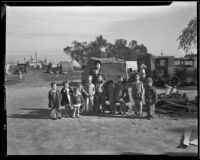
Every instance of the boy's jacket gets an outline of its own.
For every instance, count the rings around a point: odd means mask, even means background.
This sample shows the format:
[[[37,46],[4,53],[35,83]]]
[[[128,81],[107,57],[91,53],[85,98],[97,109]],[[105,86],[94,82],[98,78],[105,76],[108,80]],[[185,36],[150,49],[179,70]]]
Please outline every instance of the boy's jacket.
[[[54,107],[59,108],[60,106],[61,94],[59,90],[57,88],[56,93],[56,99],[53,99],[53,94],[52,96],[53,92],[52,89],[51,89],[48,94],[48,101],[49,99],[48,107],[51,108],[56,108]],[[54,102],[56,103],[53,103]]]

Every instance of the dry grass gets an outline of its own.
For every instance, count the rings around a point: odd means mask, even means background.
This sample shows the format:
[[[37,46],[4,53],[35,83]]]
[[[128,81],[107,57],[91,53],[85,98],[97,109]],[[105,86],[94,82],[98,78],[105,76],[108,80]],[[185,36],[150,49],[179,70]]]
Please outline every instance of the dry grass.
[[[82,116],[78,119],[66,118],[54,121],[49,118],[49,113],[47,95],[49,88],[49,82],[54,80],[58,82],[61,81],[69,77],[60,77],[57,79],[45,79],[42,71],[29,71],[24,82],[13,85],[6,86],[6,97],[7,119],[7,149],[8,155],[25,155],[23,154],[40,155],[87,154],[163,154],[186,153],[194,155],[197,155],[197,147],[191,146],[186,149],[181,149],[177,148],[181,138],[185,126],[189,124],[193,124],[195,129],[197,125],[197,119],[193,118],[180,119],[176,117],[162,116],[156,118],[150,121],[145,119],[135,119],[118,116]],[[81,75],[79,74],[72,76],[68,76],[71,78],[78,77]],[[189,91],[196,93],[195,89],[194,91]]]

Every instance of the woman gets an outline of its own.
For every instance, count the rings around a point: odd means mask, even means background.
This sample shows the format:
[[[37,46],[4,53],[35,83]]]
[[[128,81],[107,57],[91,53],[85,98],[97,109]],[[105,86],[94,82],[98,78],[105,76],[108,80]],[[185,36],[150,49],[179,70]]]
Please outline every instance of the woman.
[[[101,75],[102,76],[104,81],[105,81],[105,74],[104,76],[101,69],[102,63],[100,61],[96,61],[94,65],[94,68],[92,68],[89,75],[92,75],[93,78],[92,83],[95,84],[97,83],[99,75]]]

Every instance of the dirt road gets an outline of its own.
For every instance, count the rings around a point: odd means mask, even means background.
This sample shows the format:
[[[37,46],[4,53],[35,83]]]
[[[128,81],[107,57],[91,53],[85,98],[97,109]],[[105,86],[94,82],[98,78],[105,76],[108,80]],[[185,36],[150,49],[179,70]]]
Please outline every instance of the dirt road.
[[[191,155],[197,155],[197,147],[191,146],[185,149],[176,148],[178,146],[185,128],[189,126],[193,126],[193,134],[197,134],[197,120],[195,115],[177,118],[178,117],[159,116],[153,120],[125,118],[118,116],[109,116],[105,115],[93,116],[82,116],[78,119],[64,118],[56,121],[49,119],[49,110],[47,106],[47,95],[49,88],[49,82],[45,82],[37,72],[28,72],[25,82],[10,86],[6,86],[7,127],[7,155],[25,155],[29,154],[34,155],[54,155],[77,154],[170,154],[179,153],[183,155],[187,153]],[[197,91],[189,91],[193,93]]]

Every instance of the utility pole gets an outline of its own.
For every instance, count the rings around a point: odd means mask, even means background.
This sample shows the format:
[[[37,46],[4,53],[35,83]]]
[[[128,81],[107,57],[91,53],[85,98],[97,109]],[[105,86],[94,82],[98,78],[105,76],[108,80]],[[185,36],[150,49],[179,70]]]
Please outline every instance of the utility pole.
[[[37,60],[37,53],[35,49],[35,51],[36,63],[36,69],[37,67],[37,63],[38,65]]]

